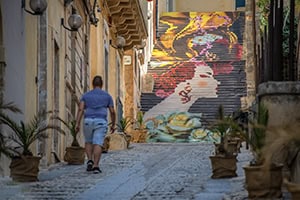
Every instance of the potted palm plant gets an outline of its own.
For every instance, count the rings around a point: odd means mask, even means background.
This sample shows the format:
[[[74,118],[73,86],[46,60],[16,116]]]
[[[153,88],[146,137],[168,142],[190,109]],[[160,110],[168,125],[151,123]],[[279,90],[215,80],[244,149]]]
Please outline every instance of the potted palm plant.
[[[120,119],[119,123],[116,124],[118,131],[112,134],[107,135],[105,138],[104,145],[104,152],[108,151],[108,149],[113,150],[121,150],[129,148],[130,142],[132,136],[129,133],[128,135],[128,130],[130,126],[132,123],[132,119],[128,117],[124,117]]]
[[[63,124],[67,129],[69,133],[72,137],[72,141],[71,146],[67,146],[65,150],[64,161],[65,161],[69,164],[76,165],[84,164],[85,158],[85,148],[81,146],[80,145],[77,138],[78,134],[78,133],[76,130],[76,120],[71,120],[68,122],[62,119],[61,117],[57,116],[53,116],[52,118],[57,120]]]
[[[30,148],[33,143],[38,140],[47,137],[47,129],[55,129],[61,132],[62,130],[58,127],[54,125],[48,123],[43,119],[44,113],[40,113],[34,116],[30,122],[26,123],[22,121],[19,123],[16,122],[7,115],[1,111],[0,116],[0,123],[5,126],[9,128],[8,131],[9,131],[3,139],[4,146],[2,146],[11,158],[10,169],[10,175],[14,181],[26,182],[29,181],[37,181],[38,179],[40,156],[34,156]]]
[[[274,163],[270,164],[267,172],[265,169],[266,163],[265,161],[268,156],[263,150],[266,146],[267,129],[268,119],[269,117],[268,110],[261,102],[258,106],[258,110],[254,116],[254,121],[251,122],[251,128],[252,130],[249,137],[247,139],[248,142],[253,155],[253,159],[248,165],[243,167],[245,174],[245,185],[248,192],[248,197],[252,199],[270,199],[281,198],[282,194],[281,188],[282,184],[282,165]]]
[[[213,174],[212,174],[211,178],[224,178],[235,177],[237,176],[236,171],[237,167],[236,164],[237,160],[236,158],[238,151],[237,147],[237,143],[231,143],[230,138],[234,136],[235,137],[242,135],[242,130],[238,124],[238,123],[234,121],[233,117],[231,115],[225,116],[224,109],[221,104],[218,109],[218,115],[217,119],[213,124],[208,127],[209,130],[220,135],[220,143],[215,143],[215,154],[209,157],[211,161],[212,169]],[[232,144],[233,146],[235,148],[232,148]]]
[[[132,136],[133,134],[132,141],[135,142],[139,143],[143,142],[146,142],[147,131],[144,121],[143,112],[139,111],[137,114],[136,125],[136,129],[132,130]]]
[[[128,130],[130,126],[132,123],[132,119],[128,117],[123,117],[123,119],[122,117],[117,125],[119,133],[120,134],[124,135],[124,137],[127,143],[127,148],[129,147],[131,139],[131,135],[128,132]]]

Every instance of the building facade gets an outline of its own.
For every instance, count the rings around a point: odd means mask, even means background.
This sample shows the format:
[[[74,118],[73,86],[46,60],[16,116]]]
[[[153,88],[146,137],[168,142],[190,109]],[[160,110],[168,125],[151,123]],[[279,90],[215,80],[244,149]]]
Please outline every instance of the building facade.
[[[91,46],[91,76],[98,74],[104,77],[105,82],[104,87],[107,91],[111,93],[115,102],[117,113],[117,122],[126,117],[130,117],[134,122],[140,107],[140,99],[142,84],[142,76],[146,73],[148,61],[150,57],[151,48],[151,44],[148,40],[153,28],[150,24],[152,17],[149,11],[152,9],[152,3],[144,0],[132,0],[124,1],[117,0],[113,1],[104,1],[98,5],[101,11],[97,13],[97,18],[99,19],[98,26],[91,28],[91,37],[94,42]],[[121,46],[122,37],[124,41]]]
[[[145,57],[148,33],[148,22],[147,13],[149,5],[147,1],[139,0],[122,1],[118,0],[103,1],[93,0],[55,0],[47,1],[47,9],[40,15],[33,14],[30,5],[31,0],[10,1],[0,0],[0,26],[1,90],[1,96],[4,102],[12,102],[22,110],[22,114],[8,113],[17,121],[22,120],[27,122],[37,113],[50,111],[66,121],[73,120],[77,112],[80,96],[91,88],[91,81],[94,75],[101,75],[104,79],[104,89],[112,94],[116,107],[119,121],[124,115],[132,115],[138,108],[139,103],[140,77],[146,64]],[[55,162],[54,155],[55,153],[62,162],[66,146],[70,145],[72,138],[70,134],[64,135],[54,131],[49,131],[49,138],[37,142],[31,147],[34,154],[42,156],[41,167],[46,167]],[[77,14],[81,16],[82,24],[78,29],[71,27],[68,23],[70,17]],[[0,170],[0,175],[8,175],[9,159],[1,155]],[[78,139],[83,146],[83,137],[81,133]],[[120,41],[120,36],[124,39],[126,41]],[[130,56],[132,62],[127,61]],[[47,115],[44,120],[49,120]],[[123,60],[126,54],[127,60]],[[139,76],[135,78],[131,76]]]

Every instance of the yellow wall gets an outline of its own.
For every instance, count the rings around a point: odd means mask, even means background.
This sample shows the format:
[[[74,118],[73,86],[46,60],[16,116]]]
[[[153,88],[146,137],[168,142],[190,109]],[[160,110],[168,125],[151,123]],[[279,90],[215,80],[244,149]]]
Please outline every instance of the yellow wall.
[[[117,53],[115,49],[111,47],[110,46],[109,53],[109,62],[108,73],[108,77],[105,78],[108,78],[108,91],[111,95],[113,97],[114,101],[116,100],[117,90],[116,92],[117,86],[117,78],[119,77],[116,77],[116,69],[117,65],[116,61]]]
[[[64,75],[65,71],[63,66],[65,47],[63,42],[65,38],[64,29],[60,26],[61,18],[65,18],[64,14],[64,10],[63,3],[59,1],[55,1],[47,5],[48,6],[47,10],[48,14],[48,23],[47,57],[47,92],[48,90],[47,97],[48,110],[53,111],[58,109],[60,117],[64,119],[65,102],[64,89]],[[46,155],[48,163],[53,163],[53,155],[49,152],[54,151],[59,155],[59,157],[63,158],[64,151],[65,145],[66,145],[64,141],[65,137],[59,134],[58,144],[58,150],[53,149],[54,144],[53,143],[53,131],[49,131],[49,135],[47,147],[47,155]],[[54,107],[54,92],[55,88],[54,75],[55,77],[54,70],[54,60],[55,56],[54,54],[55,42],[59,49],[59,79],[60,77],[59,84],[59,107],[57,108]]]
[[[25,17],[26,21],[25,32],[26,38],[25,45],[26,51],[25,55],[26,61],[26,71],[25,100],[25,109],[24,113],[29,117],[34,115],[36,113],[37,109],[37,86],[35,80],[36,75],[37,77],[37,66],[38,58],[37,53],[38,53],[37,49],[38,43],[37,36],[38,38],[38,32],[37,28],[38,18],[35,16],[30,15],[26,15]]]
[[[107,88],[108,88],[107,92],[111,95],[114,101],[116,106],[116,100],[118,96],[118,88],[117,84],[119,77],[117,77],[117,58],[119,58],[120,65],[120,69],[122,69],[122,59],[120,55],[122,52],[117,50],[113,48],[109,45],[109,41],[111,38],[112,31],[110,29],[106,21],[105,22],[106,15],[105,17],[106,12],[105,10],[101,10],[104,11],[100,13],[96,13],[97,17],[99,20],[97,27],[91,25],[90,28],[90,78],[91,76],[90,83],[90,88],[92,88],[92,80],[95,75],[101,75],[103,78],[103,89],[105,89],[106,78],[108,79],[108,84]],[[109,77],[105,77],[105,48],[108,52],[108,76]],[[107,119],[110,120],[110,118]],[[106,8],[101,8],[104,9]]]
[[[65,18],[65,24],[68,28],[67,20],[71,13],[71,5],[64,7],[64,1],[60,0],[61,1],[51,1],[48,5],[46,12],[47,12],[47,91],[47,111],[59,111],[59,116],[66,121],[69,120],[67,115],[70,111],[65,104],[69,104],[73,99],[66,96],[66,93],[73,94],[74,91],[77,98],[79,98],[83,92],[84,84],[80,84],[79,75],[81,66],[87,61],[84,60],[85,48],[85,39],[89,34],[89,27],[86,22],[87,18],[85,18],[84,13],[85,11],[82,2],[78,0],[73,2],[73,5],[77,8],[78,14],[82,16],[83,23],[78,32],[72,33],[61,26],[61,18]],[[38,77],[38,60],[40,52],[38,48],[39,22],[39,16],[35,16],[26,14],[26,24],[25,28],[26,38],[26,83],[25,88],[26,100],[25,110],[24,114],[27,121],[31,119],[34,114],[36,114],[38,106],[38,88],[35,82],[35,77]],[[71,56],[73,49],[71,47],[71,40],[72,34],[76,34],[76,53],[75,58],[76,86],[73,87],[71,92],[66,85],[71,84]],[[58,108],[54,106],[55,95],[54,97],[55,85],[54,79],[55,73],[55,43],[58,47],[59,67],[59,103]],[[70,145],[72,141],[72,136],[69,134],[64,135],[60,134],[58,136],[58,148],[56,152],[62,161],[65,151],[65,147]],[[46,143],[46,154],[43,158],[44,160],[44,164],[50,164],[54,162],[53,156],[51,153],[53,150],[53,131],[50,130]],[[34,153],[38,153],[36,149],[37,143],[31,146]],[[79,141],[83,146],[83,136],[79,133]],[[89,65],[87,68],[88,72],[84,75],[90,76]],[[81,58],[84,62],[79,62]]]
[[[202,0],[172,0],[173,2],[173,11],[176,12],[200,12],[221,11],[234,11],[235,9],[235,0],[216,0],[212,1]],[[165,0],[158,0],[159,15],[160,17],[163,12],[168,12],[167,1]]]
[[[192,11],[196,12],[200,12],[219,11],[234,11],[235,9],[235,1],[233,0],[215,0],[211,1],[203,0],[183,0],[185,1],[179,0],[174,0],[176,12],[188,12],[186,11],[192,12]]]

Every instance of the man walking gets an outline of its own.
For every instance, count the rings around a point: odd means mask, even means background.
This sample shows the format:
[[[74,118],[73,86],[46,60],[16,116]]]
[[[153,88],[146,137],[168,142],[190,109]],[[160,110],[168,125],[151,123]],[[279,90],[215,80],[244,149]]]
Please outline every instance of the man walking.
[[[101,173],[99,166],[99,164],[101,157],[104,139],[106,135],[108,127],[107,118],[107,109],[110,112],[111,124],[110,130],[112,134],[115,129],[115,120],[116,116],[113,101],[111,95],[102,89],[103,81],[101,76],[95,76],[92,83],[94,89],[82,95],[77,115],[76,122],[76,130],[79,131],[82,117],[84,113],[84,125],[83,130],[85,141],[85,150],[88,158],[87,167],[87,171],[92,171],[95,173]]]

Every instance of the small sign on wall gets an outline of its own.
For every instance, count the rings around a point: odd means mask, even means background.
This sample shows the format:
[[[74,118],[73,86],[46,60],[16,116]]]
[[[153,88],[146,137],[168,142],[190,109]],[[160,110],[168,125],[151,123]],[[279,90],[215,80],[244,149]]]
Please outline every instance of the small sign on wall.
[[[132,63],[132,59],[130,55],[124,55],[123,59],[124,65],[130,65]]]

